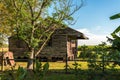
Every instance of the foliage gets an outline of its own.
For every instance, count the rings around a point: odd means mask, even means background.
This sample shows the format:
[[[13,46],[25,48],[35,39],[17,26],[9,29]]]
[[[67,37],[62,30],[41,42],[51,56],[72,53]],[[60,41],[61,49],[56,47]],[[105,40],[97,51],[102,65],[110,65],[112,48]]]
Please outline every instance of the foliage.
[[[76,76],[75,78],[74,74],[69,74],[61,73],[63,74],[57,73],[51,73],[45,77],[45,80],[76,80]]]
[[[74,67],[73,68],[73,72],[76,77],[76,80],[79,79],[79,75],[81,70],[80,67],[82,66],[75,61],[73,65]]]
[[[88,49],[93,50],[96,45],[81,45],[83,46],[78,46],[78,51],[84,50],[82,48],[86,46]]]
[[[42,67],[42,65],[38,60],[36,62],[36,66],[34,71],[30,71],[26,69],[22,68],[24,67],[19,67],[17,71],[11,70],[13,71],[5,71],[4,75],[1,77],[1,80],[29,80],[27,79],[32,80],[43,80],[43,79],[47,72],[49,68],[49,63],[45,63]]]
[[[108,37],[108,41],[112,43],[112,48],[117,49],[119,51],[120,51],[119,46],[120,48],[119,43],[120,45],[120,26],[118,26],[117,29],[114,30],[111,34],[113,38],[114,39],[112,39]],[[112,20],[120,18],[120,13],[119,13],[117,14],[116,14],[110,17],[111,21]]]
[[[84,45],[79,48],[80,51],[79,58],[84,58],[82,59],[90,58],[95,56],[94,53],[94,47],[96,46],[88,46]]]
[[[14,71],[8,71],[5,73],[4,74],[1,79],[4,80],[25,80],[25,78],[27,74],[27,70],[21,67],[20,66],[16,72],[15,74]],[[6,78],[6,76],[7,76],[7,77]]]
[[[91,49],[91,45],[89,49],[89,46],[81,46],[80,48],[81,52],[80,50],[80,56],[79,57],[84,59],[87,60],[88,60],[88,66],[90,70],[102,70],[104,73],[105,69],[109,68],[113,70],[117,70],[114,68],[119,65],[120,65],[120,61],[119,60],[120,56],[119,47],[118,48],[119,44],[117,47],[118,42],[117,43],[118,40],[113,43],[117,45],[113,45],[109,46],[105,44],[107,43],[103,42],[103,43],[96,46],[93,46]]]
[[[34,71],[28,71],[26,78],[26,79],[33,80],[44,80],[44,76],[45,77],[47,72],[49,69],[49,63],[48,62],[43,65],[42,66],[41,62],[38,61],[40,60],[36,60],[35,68]]]
[[[111,20],[120,18],[120,13],[116,14],[110,17]]]
[[[79,76],[78,80],[116,80],[116,76],[118,80],[120,79],[119,72],[115,73],[116,72],[111,72],[107,71],[109,72],[107,73],[103,76],[101,72],[94,72],[94,73],[87,70],[82,71],[82,74],[79,74]],[[75,75],[73,74],[68,74],[60,73],[62,74],[58,73],[53,73],[49,74],[48,76],[46,76],[45,80],[77,80]],[[94,76],[91,76],[92,75]]]
[[[112,45],[111,50],[109,54],[110,54],[110,58],[115,61],[115,66],[116,64],[120,65],[119,59],[120,57],[120,26],[118,26],[111,34],[113,38],[114,39],[107,37],[109,42],[113,44]],[[112,20],[120,18],[120,13],[119,13],[117,14],[116,14],[110,17],[111,21]]]
[[[1,1],[3,0],[0,0],[0,46],[4,46],[2,45],[6,44],[7,39],[10,34],[11,33],[12,33],[10,29],[10,26],[7,19],[10,18],[11,18],[11,16],[8,11],[3,2]]]
[[[107,67],[111,65],[110,64],[108,61],[112,60],[111,59],[110,55],[111,56],[109,53],[110,53],[106,47],[104,46],[107,44],[103,43],[101,44],[100,44],[97,46],[96,46],[94,50],[95,50],[95,55],[94,53],[95,56],[91,58],[89,58],[89,65],[88,63],[89,69],[96,70],[102,70],[104,72]],[[115,66],[114,65],[114,67],[115,67]]]
[[[120,51],[119,51],[116,49],[111,49],[109,53],[109,59],[115,62],[113,64],[115,67],[116,65],[120,65]]]
[[[5,34],[9,35],[10,32],[9,27],[11,26],[8,26],[9,22],[8,24],[7,18],[10,18],[10,13],[9,15],[8,11],[5,6],[4,3],[3,4],[1,0],[0,3],[0,38],[2,34],[3,35],[5,36]],[[7,16],[6,17],[6,15],[7,15]]]

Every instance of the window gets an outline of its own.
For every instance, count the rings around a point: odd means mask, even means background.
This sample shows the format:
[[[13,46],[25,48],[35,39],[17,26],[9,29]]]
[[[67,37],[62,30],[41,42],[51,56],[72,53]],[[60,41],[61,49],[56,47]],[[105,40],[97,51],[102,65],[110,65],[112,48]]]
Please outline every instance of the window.
[[[52,47],[52,38],[49,39],[51,40],[49,40],[47,45],[50,47]]]

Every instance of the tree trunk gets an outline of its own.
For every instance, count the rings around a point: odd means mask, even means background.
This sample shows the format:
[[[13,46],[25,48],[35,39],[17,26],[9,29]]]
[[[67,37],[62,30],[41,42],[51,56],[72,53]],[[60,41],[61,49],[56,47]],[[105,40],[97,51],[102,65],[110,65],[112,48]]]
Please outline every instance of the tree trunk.
[[[29,59],[27,65],[27,69],[32,70],[34,69],[34,48],[32,48],[30,54]]]

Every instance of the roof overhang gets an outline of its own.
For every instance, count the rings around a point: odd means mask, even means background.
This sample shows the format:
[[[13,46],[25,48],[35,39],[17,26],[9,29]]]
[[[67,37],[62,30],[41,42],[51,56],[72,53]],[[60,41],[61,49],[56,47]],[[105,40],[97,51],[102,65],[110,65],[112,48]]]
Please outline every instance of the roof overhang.
[[[77,39],[86,39],[86,40],[90,38],[86,37],[83,33],[81,35],[77,35]]]
[[[71,34],[67,35],[69,38],[74,39],[82,39],[87,40],[90,39],[83,34],[77,35],[72,34],[70,35]]]

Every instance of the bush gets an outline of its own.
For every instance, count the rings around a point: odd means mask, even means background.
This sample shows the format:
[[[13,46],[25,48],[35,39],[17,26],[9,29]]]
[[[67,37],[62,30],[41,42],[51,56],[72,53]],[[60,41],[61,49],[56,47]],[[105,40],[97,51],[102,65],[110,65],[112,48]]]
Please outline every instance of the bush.
[[[36,66],[34,70],[33,71],[25,69],[26,68],[21,67],[20,66],[16,72],[15,70],[9,71],[5,71],[5,73],[1,76],[1,80],[43,80],[43,79],[47,72],[49,68],[49,63],[48,62],[42,66],[41,61],[40,63],[37,59],[36,64]]]

